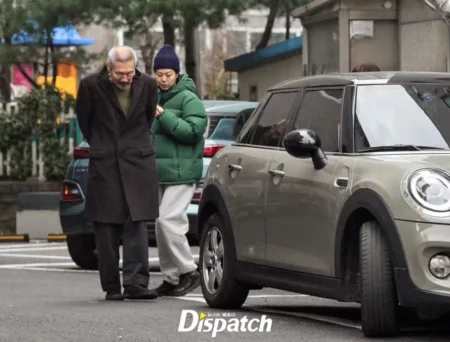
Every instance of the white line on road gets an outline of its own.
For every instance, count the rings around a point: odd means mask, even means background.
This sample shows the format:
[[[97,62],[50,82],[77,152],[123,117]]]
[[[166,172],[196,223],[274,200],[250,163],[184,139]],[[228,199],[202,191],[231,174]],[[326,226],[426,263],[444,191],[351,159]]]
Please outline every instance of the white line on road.
[[[34,263],[18,264],[0,265],[0,268],[7,269],[11,269],[27,267],[32,267],[51,266],[76,266],[76,264],[72,262],[67,262],[65,263]]]
[[[340,326],[361,330],[361,325],[349,322],[343,319],[318,315],[314,314],[302,313],[286,311],[276,309],[256,308],[249,306],[244,305],[243,308],[248,309],[255,312],[261,312],[266,313],[279,314],[289,316],[294,316],[298,317],[305,318],[317,321],[324,322]]]
[[[0,257],[10,257],[27,258],[31,258],[50,259],[69,260],[72,258],[68,256],[57,256],[45,255],[35,254],[37,255],[31,254],[11,254],[0,252]],[[152,258],[148,258],[149,262],[159,262],[159,257],[150,257]],[[198,255],[193,255],[194,259],[198,259]],[[122,263],[124,259],[120,259],[120,263]]]
[[[264,295],[248,295],[248,298],[286,298],[305,297],[310,297],[309,295],[297,294],[268,294]],[[190,293],[185,296],[186,297],[203,297],[203,294],[195,293]]]
[[[27,258],[31,258],[50,259],[69,260],[72,258],[68,256],[61,256],[43,255],[23,254],[12,254],[0,252],[0,257],[10,257]]]
[[[21,270],[41,271],[50,272],[59,272],[80,273],[98,273],[98,271],[94,270],[76,269],[58,268],[54,268],[34,267],[18,267],[16,268],[10,267],[6,269]],[[160,276],[162,274],[159,272],[150,272],[150,275],[156,276]],[[76,266],[75,263],[74,266]],[[119,273],[122,274],[122,272]],[[33,264],[28,264],[31,265]]]
[[[15,244],[10,244],[0,245],[0,251],[1,249],[20,248],[25,249],[29,248],[42,247],[46,247],[59,246],[66,245],[66,243],[56,242],[52,242],[48,243],[46,242],[44,243],[33,243],[23,244],[19,244],[13,243]]]
[[[14,248],[6,249],[8,248],[0,249],[0,253],[9,252],[20,252],[39,251],[43,251],[62,250],[67,250],[67,246],[59,246],[55,247],[46,247],[26,248]]]

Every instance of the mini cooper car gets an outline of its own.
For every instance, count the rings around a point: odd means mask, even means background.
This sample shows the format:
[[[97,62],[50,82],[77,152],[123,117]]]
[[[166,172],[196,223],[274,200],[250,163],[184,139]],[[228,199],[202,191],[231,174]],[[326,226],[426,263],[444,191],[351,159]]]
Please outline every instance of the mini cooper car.
[[[389,336],[400,332],[403,313],[447,313],[450,308],[450,73],[380,72],[320,75],[290,80],[272,87],[246,124],[235,142],[217,153],[209,165],[199,206],[200,264],[202,293],[210,307],[226,309],[238,308],[245,302],[250,290],[270,287],[339,301],[361,303],[362,332],[369,337]]]

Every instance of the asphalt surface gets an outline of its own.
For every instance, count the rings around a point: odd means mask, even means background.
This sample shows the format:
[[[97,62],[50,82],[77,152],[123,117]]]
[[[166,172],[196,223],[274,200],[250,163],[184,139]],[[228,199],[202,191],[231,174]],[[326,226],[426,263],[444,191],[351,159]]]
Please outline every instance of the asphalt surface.
[[[70,259],[65,243],[32,242],[27,244],[0,244],[0,274],[1,280],[0,303],[0,341],[51,342],[84,341],[88,342],[137,341],[155,342],[216,341],[366,341],[361,332],[358,305],[342,303],[270,289],[252,291],[243,308],[237,311],[211,310],[204,301],[200,290],[181,298],[161,298],[154,302],[138,301],[110,302],[104,300],[97,272],[78,269]],[[263,331],[252,332],[246,331],[237,332],[219,331],[214,339],[211,331],[198,331],[198,324],[193,331],[178,332],[183,310],[189,310],[198,317],[202,312],[205,316],[204,325],[208,321],[219,330],[225,322],[246,317],[248,321],[266,316],[266,324],[261,326]],[[432,322],[427,325],[411,322],[401,336],[391,340],[398,341],[450,341],[450,325],[446,319],[444,322]],[[150,247],[150,257],[152,268],[150,288],[158,286],[162,280],[157,267],[157,250]],[[184,327],[189,328],[194,317],[188,314]],[[198,254],[198,248],[193,248],[194,254]],[[260,327],[257,320],[253,327]]]

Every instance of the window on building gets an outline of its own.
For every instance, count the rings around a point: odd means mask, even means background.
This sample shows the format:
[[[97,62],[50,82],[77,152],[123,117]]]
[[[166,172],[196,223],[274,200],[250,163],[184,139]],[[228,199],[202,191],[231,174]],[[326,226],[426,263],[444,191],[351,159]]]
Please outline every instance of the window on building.
[[[249,94],[249,100],[251,101],[255,101],[256,103],[257,99],[257,87],[256,85],[252,85],[251,87],[250,85]]]

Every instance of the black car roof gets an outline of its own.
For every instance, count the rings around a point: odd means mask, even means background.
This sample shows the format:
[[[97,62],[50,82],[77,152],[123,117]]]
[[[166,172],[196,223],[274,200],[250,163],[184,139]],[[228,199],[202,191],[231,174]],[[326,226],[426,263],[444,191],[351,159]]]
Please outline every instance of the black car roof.
[[[370,83],[370,81],[376,82],[385,79],[387,84],[398,83],[450,83],[450,73],[436,72],[419,72],[395,71],[393,72],[369,72],[343,73],[327,74],[301,77],[289,80],[276,84],[269,89],[268,91],[307,87],[324,86],[343,86],[361,83]]]

